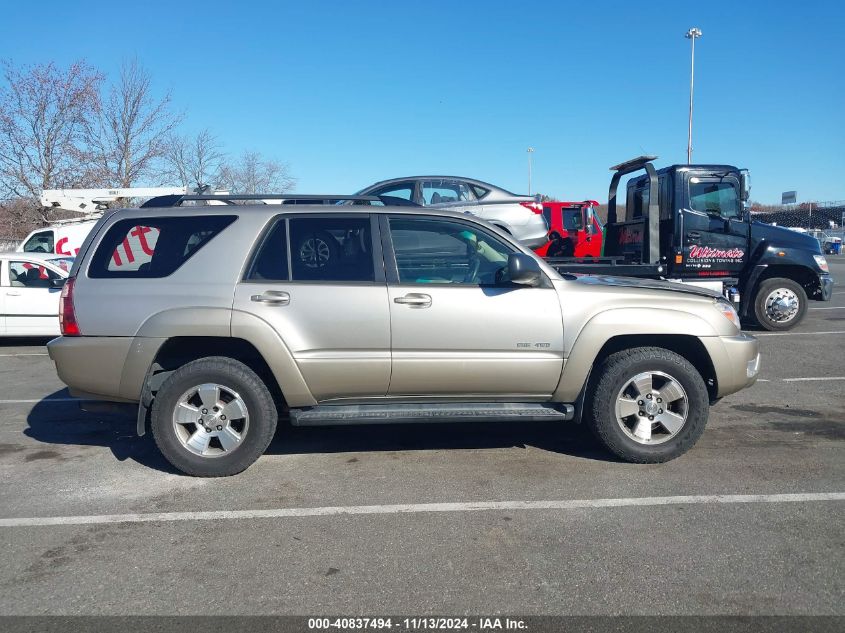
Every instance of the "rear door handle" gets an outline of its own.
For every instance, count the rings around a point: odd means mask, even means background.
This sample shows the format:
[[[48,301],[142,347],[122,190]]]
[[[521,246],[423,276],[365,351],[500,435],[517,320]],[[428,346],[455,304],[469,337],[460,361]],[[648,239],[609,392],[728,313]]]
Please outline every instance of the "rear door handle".
[[[417,308],[425,308],[431,306],[432,302],[432,299],[430,295],[419,293],[410,293],[406,295],[394,298],[394,302],[398,304],[408,305]]]
[[[21,293],[18,291],[7,291],[6,294],[8,296],[21,296]]]
[[[251,301],[255,302],[264,303],[277,306],[284,306],[290,304],[290,297],[289,293],[282,291],[278,291],[268,290],[261,294],[253,295],[251,297]]]

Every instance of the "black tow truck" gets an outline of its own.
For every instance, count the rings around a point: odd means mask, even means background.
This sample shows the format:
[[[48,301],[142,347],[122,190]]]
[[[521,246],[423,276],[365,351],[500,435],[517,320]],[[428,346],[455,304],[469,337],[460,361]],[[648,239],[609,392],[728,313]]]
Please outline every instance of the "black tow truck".
[[[609,192],[607,220],[604,229],[602,258],[546,258],[547,262],[562,274],[595,274],[661,279],[705,287],[719,292],[734,303],[741,318],[754,321],[767,330],[787,330],[797,325],[806,314],[808,299],[827,301],[831,299],[833,282],[819,244],[813,237],[783,228],[752,221],[749,208],[750,178],[748,171],[728,165],[674,165],[658,170],[653,165],[656,156],[642,156],[614,166]],[[646,173],[629,179],[623,218],[618,215],[617,190],[622,178],[640,171]]]

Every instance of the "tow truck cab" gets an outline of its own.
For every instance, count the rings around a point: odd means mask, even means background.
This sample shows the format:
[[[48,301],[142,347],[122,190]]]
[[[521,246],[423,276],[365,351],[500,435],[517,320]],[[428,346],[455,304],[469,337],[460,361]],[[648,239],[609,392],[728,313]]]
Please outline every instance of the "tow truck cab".
[[[550,256],[596,257],[601,255],[603,226],[595,211],[599,202],[592,200],[578,202],[556,201],[546,201],[542,203],[544,217],[549,227],[549,241],[534,251],[541,256]]]
[[[660,278],[707,287],[720,292],[735,303],[741,316],[755,319],[768,330],[785,330],[795,326],[805,314],[807,299],[828,301],[831,297],[833,283],[818,241],[810,236],[752,221],[749,209],[750,179],[749,172],[730,165],[673,165],[656,171],[652,163],[654,156],[643,156],[613,167],[605,229],[603,258],[575,261],[549,260],[559,271],[577,273],[605,273]],[[622,177],[639,171],[645,172],[627,182],[624,217],[618,212],[617,189]]]

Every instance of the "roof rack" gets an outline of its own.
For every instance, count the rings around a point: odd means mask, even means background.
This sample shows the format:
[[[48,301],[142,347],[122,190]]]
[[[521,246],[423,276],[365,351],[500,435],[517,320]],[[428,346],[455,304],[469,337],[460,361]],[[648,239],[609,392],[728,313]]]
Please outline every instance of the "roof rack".
[[[341,202],[379,202],[386,206],[420,206],[413,202],[402,198],[390,196],[363,195],[303,194],[187,194],[181,195],[158,196],[147,201],[140,206],[143,208],[168,206],[181,206],[184,201],[201,201],[222,204],[234,204],[238,201],[254,201],[269,204],[294,205],[299,204],[315,204],[332,205]]]

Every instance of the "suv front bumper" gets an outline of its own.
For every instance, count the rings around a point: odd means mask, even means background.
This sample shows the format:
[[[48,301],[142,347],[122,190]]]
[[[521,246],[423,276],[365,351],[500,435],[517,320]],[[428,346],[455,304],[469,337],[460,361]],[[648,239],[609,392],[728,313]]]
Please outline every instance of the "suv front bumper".
[[[717,397],[722,397],[738,391],[753,384],[757,380],[761,364],[758,341],[755,337],[743,333],[733,336],[711,337],[704,337],[700,339],[707,350],[713,363],[717,382]]]

